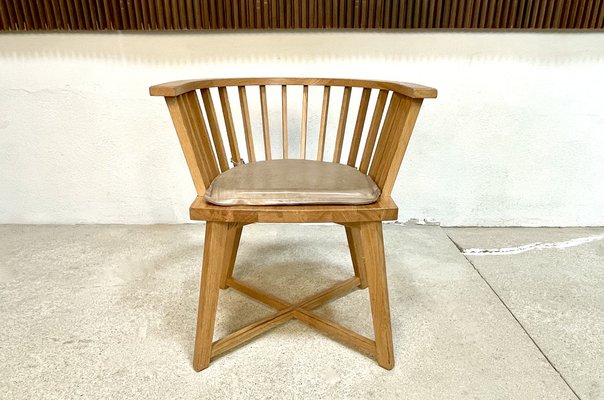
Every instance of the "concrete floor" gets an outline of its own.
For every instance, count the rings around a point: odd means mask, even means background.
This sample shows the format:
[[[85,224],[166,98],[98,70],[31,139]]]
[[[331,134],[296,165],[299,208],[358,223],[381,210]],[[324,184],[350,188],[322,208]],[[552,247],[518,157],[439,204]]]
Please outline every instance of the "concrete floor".
[[[191,365],[204,225],[144,226],[0,226],[0,399],[134,398],[257,399],[323,398],[490,399],[604,399],[604,229],[491,229],[388,225],[384,226],[395,346],[396,366],[391,372],[381,369],[374,361],[326,337],[300,322],[292,321],[213,361],[207,370],[195,374]],[[256,225],[245,228],[234,276],[293,301],[352,275],[343,227],[328,225]],[[216,338],[269,314],[271,310],[229,289],[220,294]],[[318,312],[369,337],[372,333],[367,291],[359,291],[322,307]]]

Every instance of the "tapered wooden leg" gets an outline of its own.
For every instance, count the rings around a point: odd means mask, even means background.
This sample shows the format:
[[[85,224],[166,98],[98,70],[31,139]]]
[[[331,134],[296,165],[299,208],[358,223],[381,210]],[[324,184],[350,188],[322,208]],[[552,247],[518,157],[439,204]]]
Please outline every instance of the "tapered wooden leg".
[[[367,280],[369,289],[376,347],[376,356],[378,364],[386,369],[392,369],[394,366],[394,359],[390,313],[386,272],[382,230],[382,226],[381,222],[359,223],[360,235],[360,241],[362,244],[362,253],[366,270]]]
[[[227,266],[221,279],[220,286],[221,289],[225,289],[228,287],[227,280],[232,277],[234,266],[239,245],[243,227],[239,225],[235,227],[229,227],[225,244],[225,255],[226,259],[225,262]]]
[[[360,280],[360,288],[365,289],[367,286],[367,281],[364,262],[361,252],[362,252],[362,246],[360,242],[360,230],[358,226],[345,226],[346,233],[354,270],[355,274]]]
[[[206,228],[199,301],[196,333],[194,353],[193,366],[196,371],[200,371],[208,367],[210,361],[215,320],[217,306],[220,281],[227,266],[225,262],[228,258],[225,255],[225,242],[229,234],[229,230],[234,228],[231,224],[219,222],[207,222]]]

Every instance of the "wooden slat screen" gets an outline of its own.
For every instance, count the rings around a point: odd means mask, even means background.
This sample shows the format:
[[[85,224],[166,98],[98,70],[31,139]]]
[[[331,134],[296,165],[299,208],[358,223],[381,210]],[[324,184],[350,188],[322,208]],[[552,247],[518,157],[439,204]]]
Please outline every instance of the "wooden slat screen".
[[[45,30],[177,30],[200,29],[604,29],[604,0],[324,0],[0,0],[0,31]]]

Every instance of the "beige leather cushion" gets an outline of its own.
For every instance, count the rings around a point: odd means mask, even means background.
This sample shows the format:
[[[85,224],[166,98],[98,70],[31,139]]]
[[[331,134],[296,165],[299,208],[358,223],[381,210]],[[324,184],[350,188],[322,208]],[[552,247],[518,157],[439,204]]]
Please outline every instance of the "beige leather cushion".
[[[206,192],[205,197],[206,201],[219,205],[281,205],[304,204],[368,204],[376,201],[380,195],[380,190],[371,178],[352,167],[335,163],[310,160],[287,160],[262,161],[241,165],[224,172],[215,178]]]

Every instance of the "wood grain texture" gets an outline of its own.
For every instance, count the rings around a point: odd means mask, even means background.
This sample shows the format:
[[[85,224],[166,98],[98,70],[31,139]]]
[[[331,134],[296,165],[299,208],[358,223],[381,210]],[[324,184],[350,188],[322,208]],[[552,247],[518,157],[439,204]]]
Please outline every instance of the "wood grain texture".
[[[243,122],[248,160],[253,163],[256,160],[253,139],[250,117],[249,108],[247,98],[246,90],[245,86],[239,86],[238,89],[239,94],[242,117],[242,122]]]
[[[215,160],[203,119],[197,98],[193,92],[176,98],[165,98],[186,159],[198,195],[204,193],[211,182],[219,173]]]
[[[382,231],[382,225],[378,222],[359,223],[360,237],[363,248],[362,251],[367,277],[373,321],[377,358],[378,364],[384,368],[391,369],[394,367],[394,356],[388,292]]]
[[[164,95],[198,194],[190,209],[191,219],[207,221],[201,288],[194,356],[194,368],[199,371],[207,367],[211,359],[293,318],[303,321],[329,336],[376,358],[380,366],[390,370],[394,363],[381,221],[397,219],[398,210],[390,195],[424,97],[435,97],[436,90],[419,85],[345,79],[251,78],[243,79],[181,81],[151,87],[151,94]],[[349,205],[219,206],[207,203],[203,196],[205,190],[219,173],[227,169],[225,151],[210,89],[216,87],[219,94],[226,133],[236,169],[240,153],[235,132],[235,122],[226,87],[237,86],[248,155],[251,163],[255,161],[250,112],[246,90],[246,85],[258,85],[262,121],[265,157],[271,159],[270,131],[268,121],[269,106],[265,85],[281,85],[280,107],[282,122],[282,151],[274,153],[276,157],[288,158],[287,85],[300,85],[303,89],[300,141],[300,158],[306,158],[309,85],[324,86],[320,118],[317,159],[322,160],[324,155],[331,88],[335,82],[344,87],[335,139],[333,162],[341,162],[346,137],[345,130],[353,87],[363,87],[347,162],[354,167],[359,154],[372,89],[379,89],[358,170],[373,178],[382,193],[375,203],[364,205]],[[294,304],[249,286],[232,277],[243,225],[258,222],[295,223],[334,222],[345,226],[355,276],[332,287]],[[213,330],[219,289],[229,287],[274,308],[277,312],[212,343]],[[312,309],[343,295],[357,287],[369,289],[375,340],[371,340],[313,313]],[[182,24],[181,8],[175,7],[165,24]],[[209,125],[208,131],[196,91],[200,89]],[[217,14],[228,11],[228,5],[214,10]],[[415,20],[421,24],[429,24],[420,14]],[[341,9],[334,10],[342,15],[351,15]],[[387,0],[382,6],[389,8],[393,4]],[[318,26],[327,22],[316,19]]]
[[[208,367],[211,358],[213,333],[218,300],[218,296],[220,280],[223,274],[223,270],[226,266],[225,261],[223,244],[229,229],[233,229],[231,224],[215,222],[208,222],[206,228],[201,280],[196,334],[194,351],[193,364],[195,370],[199,371]]]
[[[369,102],[371,93],[371,89],[365,88],[362,93],[356,120],[352,141],[351,143],[347,165],[351,166],[355,166],[357,160],[359,148],[362,137],[363,130],[368,109]]]
[[[388,92],[385,90],[380,90],[374,111],[372,118],[359,168],[359,172],[367,173],[373,154],[374,148],[377,138],[378,133],[388,96]]]
[[[288,158],[288,131],[287,108],[287,85],[282,85],[281,89],[282,89],[281,93],[282,97],[282,110],[281,108],[282,116],[282,154],[284,160]]]
[[[293,318],[294,317],[292,313],[295,307],[291,306],[289,307],[278,311],[276,315],[272,315],[261,319],[252,324],[240,329],[237,331],[229,335],[214,342],[211,348],[211,357],[215,357],[242,344],[263,333]]]
[[[321,116],[319,128],[318,147],[316,160],[323,161],[326,133],[327,121],[329,109],[330,92],[331,86],[325,86],[324,88],[322,104],[321,112]]]
[[[333,163],[339,163],[341,158],[342,151],[344,139],[345,129],[346,125],[351,94],[351,87],[346,86],[344,89],[341,108],[339,118],[338,126],[336,136],[336,141],[334,150]]]
[[[223,159],[220,164],[222,168],[228,169],[228,162],[226,159],[226,155],[222,138],[221,132],[215,110],[215,108],[211,93],[208,87],[200,90],[202,99],[206,113],[210,130],[212,137],[214,143],[220,156],[219,161],[221,157]]]
[[[300,150],[300,159],[306,159],[306,149],[307,133],[308,111],[308,85],[304,85],[303,88],[302,111],[301,120],[301,127]]]
[[[382,129],[372,162],[369,174],[375,182],[382,190],[382,195],[390,195],[404,155],[422,103],[422,99],[411,99],[394,93]]]
[[[152,86],[149,88],[151,96],[158,96],[173,97],[193,90],[226,86],[240,86],[245,85],[249,86],[270,85],[299,85],[322,86],[345,86],[378,89],[395,92],[413,98],[434,98],[438,95],[436,89],[429,87],[412,83],[384,81],[353,79],[327,78],[228,78],[224,79],[188,80],[174,81]]]
[[[226,130],[228,140],[231,153],[231,161],[237,166],[241,161],[234,124],[232,112],[226,87],[219,87],[218,89]]]
[[[224,245],[225,258],[224,263],[227,267],[223,269],[223,274],[221,277],[220,286],[221,290],[227,288],[227,282],[232,276],[238,250],[243,227],[241,224],[234,223],[230,225],[225,238]]]
[[[266,92],[266,85],[260,85],[260,95],[262,115],[262,120],[263,134],[265,154],[265,160],[271,160],[272,157],[271,152],[270,129],[269,124],[268,110]]]
[[[309,0],[206,0],[202,1],[182,0],[127,1],[123,0],[5,0],[0,2],[0,30],[9,31],[48,30],[127,30],[256,29],[468,29],[476,30],[483,29],[604,29],[599,1],[581,0],[454,0],[446,1],[426,0],[422,1],[402,0],[334,0],[325,1]]]
[[[200,195],[195,200],[190,208],[190,217],[194,220],[216,221],[250,223],[263,222],[286,223],[327,222],[337,222],[342,223],[364,221],[381,221],[396,220],[398,213],[398,208],[390,197],[382,196],[374,203],[366,205],[322,205],[278,206],[218,206],[206,202]]]
[[[260,302],[278,310],[286,308],[290,305],[288,302],[274,295],[263,292],[257,289],[245,284],[237,279],[229,278],[226,282],[228,287],[230,287]]]
[[[362,247],[360,234],[360,230],[358,226],[354,224],[349,226],[345,226],[345,230],[354,270],[355,276],[359,278],[360,283],[360,287],[364,289],[367,287],[367,280],[363,256],[362,253]]]
[[[214,357],[246,342],[260,334],[291,319],[296,318],[307,323],[331,337],[359,350],[373,356],[377,355],[375,342],[333,322],[314,314],[311,310],[342,296],[359,286],[360,282],[358,278],[354,277],[339,283],[330,288],[308,297],[295,304],[290,304],[286,301],[275,296],[252,287],[240,281],[233,279],[227,280],[228,286],[279,311],[275,314],[261,319],[213,343],[211,356]]]
[[[376,355],[376,345],[374,341],[364,337],[350,330],[325,319],[315,314],[302,309],[303,310],[296,310],[293,315],[296,318],[324,332],[329,336],[347,345],[358,349],[370,355]]]

